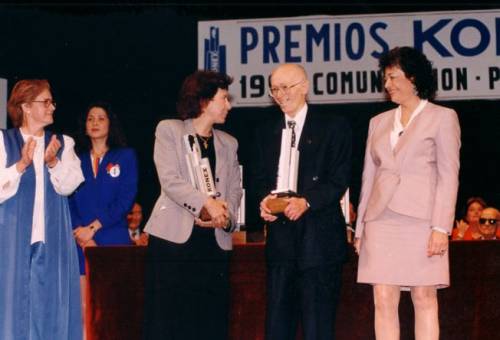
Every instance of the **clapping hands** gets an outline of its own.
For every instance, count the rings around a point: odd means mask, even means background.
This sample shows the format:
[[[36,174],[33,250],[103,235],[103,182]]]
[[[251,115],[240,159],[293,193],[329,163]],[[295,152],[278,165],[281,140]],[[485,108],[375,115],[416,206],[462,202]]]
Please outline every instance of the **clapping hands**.
[[[16,168],[19,173],[25,172],[23,171],[32,164],[34,155],[34,151],[36,147],[36,141],[31,137],[29,137],[27,141],[25,143],[21,151],[21,156],[20,160],[16,163]]]
[[[57,156],[56,158],[57,153],[61,147],[61,144],[54,134],[53,135],[45,151],[44,158],[44,160],[48,167],[50,168],[54,167],[57,163],[58,161]]]

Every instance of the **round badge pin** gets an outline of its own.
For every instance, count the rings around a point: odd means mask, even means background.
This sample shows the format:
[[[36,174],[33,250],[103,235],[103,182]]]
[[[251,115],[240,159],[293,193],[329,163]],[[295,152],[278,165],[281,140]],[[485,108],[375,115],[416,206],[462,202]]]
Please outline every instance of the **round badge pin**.
[[[118,164],[117,164],[112,167],[111,168],[109,172],[110,176],[115,178],[119,176],[120,174],[120,168]]]

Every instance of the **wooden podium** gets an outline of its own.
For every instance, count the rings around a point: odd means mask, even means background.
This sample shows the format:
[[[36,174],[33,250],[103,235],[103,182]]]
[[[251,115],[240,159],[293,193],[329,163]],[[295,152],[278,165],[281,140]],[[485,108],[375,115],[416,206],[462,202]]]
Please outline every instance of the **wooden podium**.
[[[450,243],[450,253],[451,287],[438,291],[439,308],[442,339],[465,339],[478,340],[498,338],[498,320],[500,320],[500,290],[498,286],[500,279],[500,241],[460,241]],[[88,321],[86,327],[88,340],[137,340],[142,339],[142,333],[145,247],[129,246],[120,247],[86,247],[87,270],[89,282],[89,290]],[[265,300],[265,261],[263,244],[236,244],[233,253],[230,271],[231,292],[230,339],[239,340],[264,340]],[[373,302],[371,285],[356,284],[357,266],[357,257],[352,250],[344,268],[341,297],[337,314],[336,327],[338,340],[367,339],[374,339],[373,324]],[[400,307],[401,339],[413,339],[413,309],[409,293],[402,293]]]

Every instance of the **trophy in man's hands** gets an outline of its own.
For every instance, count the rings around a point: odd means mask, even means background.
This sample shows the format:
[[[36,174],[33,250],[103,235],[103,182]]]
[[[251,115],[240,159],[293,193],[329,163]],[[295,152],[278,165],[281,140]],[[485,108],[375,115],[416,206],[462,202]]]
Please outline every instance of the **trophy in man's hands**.
[[[270,210],[272,214],[278,214],[283,212],[288,204],[288,198],[297,196],[297,180],[298,176],[299,154],[296,141],[295,130],[295,121],[288,121],[288,129],[286,128],[282,130],[282,138],[276,189],[270,192],[278,197],[267,200],[267,206]]]
[[[210,166],[209,158],[201,158],[201,150],[196,136],[191,134],[185,134],[183,137],[187,152],[186,156],[185,154],[191,184],[200,191],[214,198],[218,196],[215,187],[212,172]],[[203,221],[210,221],[211,217],[204,207],[200,213],[200,219]]]

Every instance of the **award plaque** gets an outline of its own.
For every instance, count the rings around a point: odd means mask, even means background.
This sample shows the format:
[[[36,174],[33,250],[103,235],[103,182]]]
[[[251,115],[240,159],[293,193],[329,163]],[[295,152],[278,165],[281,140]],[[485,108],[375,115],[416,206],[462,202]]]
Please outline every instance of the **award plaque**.
[[[283,212],[288,204],[288,198],[297,196],[297,180],[298,176],[299,154],[295,141],[295,132],[293,128],[287,129],[283,129],[277,179],[277,188],[270,193],[274,194],[278,197],[267,200],[267,205],[272,214],[278,214]]]
[[[209,160],[201,157],[201,150],[196,135],[186,134],[183,137],[187,152],[185,156],[189,175],[191,183],[198,190],[214,198],[217,197],[215,186]],[[200,219],[203,221],[207,221],[211,219],[209,214],[203,208],[200,214]]]

